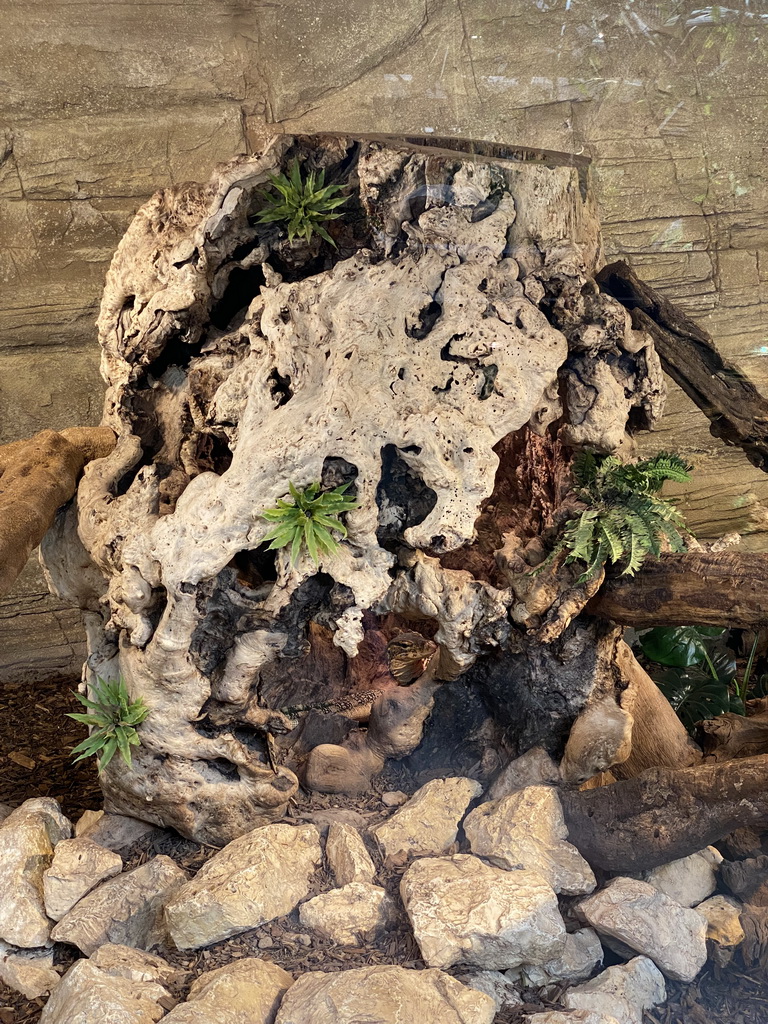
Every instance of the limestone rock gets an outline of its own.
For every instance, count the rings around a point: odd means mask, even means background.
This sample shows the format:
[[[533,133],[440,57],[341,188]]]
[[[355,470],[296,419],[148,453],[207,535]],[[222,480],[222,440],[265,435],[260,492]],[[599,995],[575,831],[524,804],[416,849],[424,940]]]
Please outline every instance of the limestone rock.
[[[46,914],[54,921],[59,921],[82,897],[99,883],[120,873],[123,867],[122,857],[85,837],[81,837],[62,841],[56,846],[51,865],[45,872],[43,878],[43,891]]]
[[[511,968],[523,963],[546,964],[564,951],[566,934],[554,891],[540,875],[528,870],[503,871],[468,854],[442,858],[426,858],[415,861],[404,874],[401,884],[401,895],[424,959],[431,966],[447,968],[460,962],[491,970]]]
[[[489,995],[494,1001],[498,1013],[503,1009],[514,1008],[522,1004],[522,999],[511,981],[501,971],[485,970],[461,977],[462,983],[475,990]]]
[[[535,785],[560,782],[559,768],[542,747],[534,747],[512,761],[499,773],[487,792],[487,799],[492,800],[502,799],[519,790]]]
[[[351,826],[341,823],[332,823],[329,828],[325,851],[327,861],[338,887],[353,882],[373,883],[375,874],[375,866],[358,831]]]
[[[57,802],[49,798],[36,798],[25,801],[0,824],[0,939],[19,947],[30,948],[43,946],[48,941],[51,924],[45,912],[43,897],[43,873],[50,865],[55,845],[61,840],[71,836],[71,825],[61,812]]]
[[[194,949],[258,926],[290,911],[307,895],[311,878],[322,859],[318,830],[312,825],[296,826],[277,824],[258,828],[230,843],[206,863],[192,880],[183,886],[169,901],[164,912],[171,939],[179,949]]]
[[[408,798],[407,794],[398,790],[388,791],[383,793],[381,798],[384,805],[388,807],[395,807],[400,806],[407,802]]]
[[[648,883],[629,878],[618,877],[613,879],[599,892],[580,902],[579,913],[600,933],[618,940],[632,950],[651,958],[663,973],[675,980],[692,981],[706,962],[706,922],[695,911],[684,908]]]
[[[108,943],[99,947],[90,958],[90,962],[98,967],[105,975],[137,982],[156,982],[165,986],[177,972],[168,962],[156,955],[143,950],[119,944]]]
[[[28,999],[35,999],[50,992],[60,981],[60,976],[53,968],[53,949],[21,950],[0,942],[0,980],[10,988],[22,994]]]
[[[712,959],[722,966],[728,962],[734,948],[742,943],[746,935],[740,921],[742,905],[734,899],[721,895],[716,895],[698,905],[695,910],[705,919],[707,927],[706,936]]]
[[[482,793],[482,786],[476,781],[466,778],[434,779],[420,788],[409,801],[385,821],[371,829],[379,844],[387,862],[397,863],[408,857],[432,856],[445,853],[456,840],[460,823],[470,802]]]
[[[527,988],[538,988],[562,982],[574,983],[588,979],[603,959],[603,949],[597,934],[592,928],[585,928],[566,936],[565,948],[559,957],[542,965],[523,964],[518,968],[508,971],[506,976],[513,982]]]
[[[301,905],[299,915],[302,926],[340,945],[355,945],[376,937],[393,921],[395,914],[394,904],[384,889],[364,882],[352,882],[342,887],[319,895]]]
[[[596,880],[590,867],[575,847],[566,841],[568,835],[558,794],[551,786],[529,786],[502,799],[481,804],[466,817],[464,827],[472,852],[505,869],[523,868],[537,872],[547,880],[556,892],[571,895],[591,892],[595,888]]]
[[[614,1015],[588,1010],[574,1010],[570,1011],[551,1011],[533,1014],[526,1018],[527,1024],[626,1024],[626,1022],[620,1022]]]
[[[316,811],[303,815],[301,820],[306,823],[315,825],[322,836],[326,836],[332,824],[337,823],[344,824],[358,830],[365,830],[368,824],[366,819],[361,813],[350,808],[334,807]]]
[[[283,996],[293,983],[291,975],[276,965],[254,957],[235,961],[223,967],[200,975],[192,985],[186,1002],[175,1007],[163,1020],[168,1024],[268,1024],[272,1024]]]
[[[716,872],[724,857],[713,847],[708,847],[703,850],[643,873],[640,878],[683,906],[690,908],[700,903],[714,892],[717,884]]]
[[[562,1001],[569,1010],[582,1010],[615,1018],[619,1024],[642,1024],[643,1012],[664,1001],[666,997],[666,989],[663,977],[651,960],[643,956],[633,958],[627,963],[609,968],[596,977],[582,985],[567,990]]]
[[[79,901],[58,923],[51,934],[53,940],[74,944],[88,956],[106,942],[146,949],[164,940],[162,912],[167,899],[187,880],[187,876],[168,856],[158,856],[133,870],[106,881]]]
[[[72,966],[52,993],[40,1016],[40,1024],[126,1024],[153,1024],[164,1015],[165,1009],[161,1002],[170,1000],[168,991],[156,981],[138,981],[102,971],[94,960],[80,959]]]
[[[388,1024],[403,1021],[418,1020],[418,1024],[491,1024],[496,1014],[495,1002],[489,996],[466,987],[440,970],[413,971],[396,966],[383,965],[333,973],[313,972],[302,975],[287,992],[274,1024],[360,1024],[362,1011],[368,1020]]]
[[[157,826],[126,815],[106,813],[101,811],[85,811],[76,824],[75,836],[86,838],[124,857],[136,841],[152,833],[163,832]]]

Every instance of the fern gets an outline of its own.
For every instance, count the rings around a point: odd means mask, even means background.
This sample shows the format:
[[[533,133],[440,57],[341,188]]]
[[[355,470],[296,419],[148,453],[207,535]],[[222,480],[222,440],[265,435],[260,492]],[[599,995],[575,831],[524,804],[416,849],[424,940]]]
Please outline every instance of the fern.
[[[659,556],[664,540],[675,553],[686,550],[683,533],[687,532],[683,518],[671,502],[657,495],[666,480],[686,482],[692,467],[675,455],[665,452],[633,464],[623,464],[615,456],[601,456],[591,452],[577,454],[572,469],[577,498],[587,507],[566,521],[562,536],[542,568],[564,549],[568,552],[565,563],[582,562],[587,566],[577,582],[584,583],[594,579],[606,564],[623,565],[622,575],[634,575],[647,555]]]
[[[289,490],[292,502],[278,499],[276,508],[268,509],[261,513],[261,518],[276,524],[264,537],[264,541],[271,540],[268,551],[291,546],[291,562],[295,565],[304,546],[317,566],[321,554],[334,555],[340,545],[332,533],[346,537],[348,532],[338,516],[357,507],[357,500],[344,494],[349,484],[343,484],[330,491],[320,492],[320,483],[312,483],[301,492],[289,481]]]

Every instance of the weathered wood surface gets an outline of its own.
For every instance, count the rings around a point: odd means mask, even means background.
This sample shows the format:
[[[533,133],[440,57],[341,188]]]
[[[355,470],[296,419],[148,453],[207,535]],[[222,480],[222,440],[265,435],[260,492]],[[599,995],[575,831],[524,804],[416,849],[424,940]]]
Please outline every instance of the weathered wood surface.
[[[644,628],[657,625],[706,625],[728,627],[762,626],[768,623],[768,554],[726,550],[717,552],[692,552],[684,554],[664,554],[658,559],[647,558],[641,570],[633,577],[623,576],[609,578],[587,608],[590,612],[636,628]]]
[[[768,469],[768,402],[738,366],[723,357],[711,336],[674,304],[639,278],[625,261],[617,261],[603,268],[595,277],[603,290],[620,301],[632,312],[633,326],[651,335],[665,370],[710,420],[712,434],[729,444],[740,446],[753,464],[762,469]]]
[[[759,830],[768,826],[768,755],[718,763],[706,763],[678,770],[658,768],[648,770],[639,777],[580,792],[564,791],[561,795],[570,839],[592,865],[624,874],[645,870],[688,855],[722,839],[737,828],[753,827]]]

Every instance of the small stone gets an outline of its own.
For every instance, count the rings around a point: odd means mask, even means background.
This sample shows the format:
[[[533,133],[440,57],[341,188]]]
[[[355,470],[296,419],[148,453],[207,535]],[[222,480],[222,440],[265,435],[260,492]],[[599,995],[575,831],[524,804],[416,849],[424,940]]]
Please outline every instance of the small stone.
[[[717,884],[716,872],[724,858],[713,846],[706,849],[643,873],[640,878],[684,907],[693,907],[700,903],[714,892]]]
[[[291,975],[277,965],[255,958],[245,958],[199,976],[192,985],[186,1002],[175,1007],[164,1019],[164,1024],[244,1024],[272,1024],[280,1002],[293,983]]]
[[[62,840],[56,847],[51,865],[43,874],[43,891],[46,912],[51,919],[58,922],[82,897],[99,883],[120,873],[123,867],[122,857],[85,837]]]
[[[366,830],[368,823],[366,818],[360,813],[351,809],[334,807],[309,813],[302,816],[301,821],[315,825],[321,835],[326,836],[331,824],[338,823],[345,824],[360,831]]]
[[[529,786],[545,784],[554,784],[560,781],[559,768],[542,747],[534,747],[519,757],[511,761],[500,773],[491,785],[487,793],[487,799],[493,801],[501,799]]]
[[[506,871],[487,864],[473,856],[459,854],[451,857],[419,859],[410,865],[401,882],[401,894],[424,960],[431,966],[447,968],[461,962],[490,971],[511,968],[523,963],[545,963],[559,956],[565,948],[566,934],[554,891],[540,875],[526,870]]]
[[[53,940],[73,944],[90,956],[98,947],[108,942],[145,949],[162,942],[165,937],[162,914],[166,902],[187,880],[187,876],[168,856],[159,856],[132,870],[106,881],[79,901],[56,926],[51,934]]]
[[[734,899],[721,895],[716,895],[696,906],[696,910],[705,920],[707,925],[706,938],[712,944],[722,950],[731,950],[743,942],[745,937],[745,933],[740,920],[742,905]]]
[[[396,913],[394,904],[383,888],[362,882],[351,882],[343,887],[319,895],[301,905],[299,912],[299,920],[303,926],[340,945],[357,945],[375,938],[393,922]]]
[[[472,852],[505,869],[523,868],[537,872],[547,880],[556,892],[571,895],[591,892],[596,884],[594,873],[576,848],[566,841],[568,833],[557,791],[547,786],[530,786],[500,800],[482,803],[467,816],[464,827]]]
[[[275,943],[273,939],[268,936],[264,936],[259,939],[257,944],[259,949],[266,949],[274,947]]]
[[[496,1011],[495,1002],[486,994],[472,990],[439,970],[409,970],[396,966],[381,965],[331,973],[313,972],[302,974],[284,996],[274,1024],[361,1024],[362,1014],[369,1021],[384,1024],[411,1021],[415,1024],[492,1024]]]
[[[318,830],[312,825],[275,824],[260,827],[231,842],[206,862],[193,879],[184,885],[171,898],[164,910],[170,938],[179,949],[195,949],[256,927],[290,912],[308,895],[311,879],[322,858]]]
[[[337,886],[344,886],[352,882],[372,883],[375,875],[375,866],[358,831],[349,825],[333,822],[329,828],[325,851],[327,861],[336,882]]]
[[[498,1013],[504,1009],[510,1009],[522,1005],[522,999],[511,981],[502,973],[498,971],[487,970],[475,972],[474,974],[462,976],[461,981],[469,987],[477,991],[485,993],[493,999]]]
[[[481,794],[482,786],[474,780],[460,777],[432,780],[423,786],[397,811],[388,819],[371,829],[382,850],[387,866],[404,862],[401,858],[428,856],[446,853],[456,840],[460,823],[470,802]]]
[[[696,911],[684,908],[649,884],[635,879],[618,877],[611,880],[602,890],[579,903],[578,911],[600,934],[615,939],[632,950],[651,958],[665,975],[675,980],[692,981],[706,962],[706,923]]]
[[[305,947],[310,947],[312,944],[312,940],[310,935],[304,933],[300,933],[295,936],[296,941],[301,945]]]
[[[567,990],[561,1000],[570,1011],[580,1009],[615,1018],[619,1024],[642,1024],[643,1013],[666,1000],[666,990],[663,977],[652,961],[640,955],[627,963],[609,968],[584,984]]]
[[[408,799],[408,795],[401,791],[387,791],[382,794],[381,799],[383,804],[388,807],[395,807],[400,806],[406,803]]]
[[[40,1024],[132,1024],[153,1024],[165,1015],[165,1010],[161,1002],[169,999],[170,995],[166,988],[155,981],[137,981],[102,971],[94,960],[80,959],[72,966],[53,991],[40,1016]]]
[[[62,813],[57,802],[49,798],[35,798],[26,801],[13,811],[0,825],[0,940],[22,948],[34,948],[44,946],[49,939],[51,923],[45,912],[43,897],[43,874],[51,863],[55,844],[71,836],[71,824]]]
[[[10,988],[22,994],[26,998],[32,1000],[49,993],[60,981],[60,976],[53,968],[53,949],[21,950],[0,942],[0,980]]]
[[[124,857],[138,840],[144,838],[152,833],[160,834],[164,831],[157,826],[126,815],[106,813],[102,811],[85,811],[75,826],[75,835],[85,837],[100,845],[117,853]]]
[[[540,988],[564,982],[572,984],[588,979],[603,960],[603,947],[597,934],[592,928],[585,928],[576,932],[567,934],[564,951],[558,958],[541,965],[523,964],[519,967],[506,972],[506,976],[513,982],[527,988]]]

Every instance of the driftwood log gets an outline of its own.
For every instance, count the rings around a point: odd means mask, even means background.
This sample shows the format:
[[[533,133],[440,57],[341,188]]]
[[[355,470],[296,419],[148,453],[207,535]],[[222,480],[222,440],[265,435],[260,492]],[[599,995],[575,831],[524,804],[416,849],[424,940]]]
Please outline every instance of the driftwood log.
[[[109,455],[115,446],[115,435],[109,427],[86,428],[78,427],[57,432],[46,429],[28,440],[13,442],[0,448],[0,597],[9,591],[32,551],[41,541],[47,530],[52,526],[57,510],[73,497],[79,477],[86,462]]]

